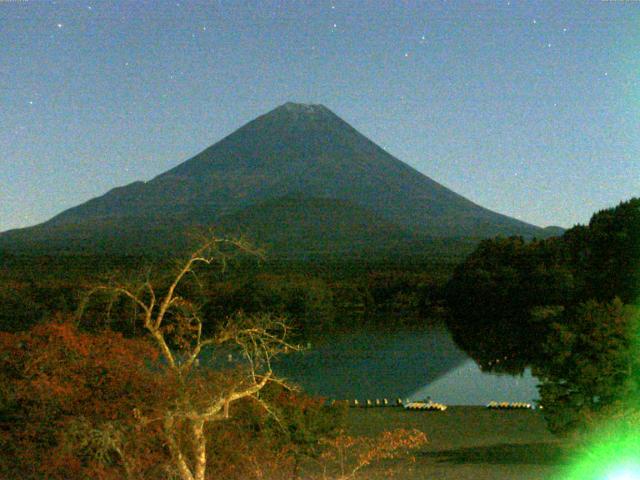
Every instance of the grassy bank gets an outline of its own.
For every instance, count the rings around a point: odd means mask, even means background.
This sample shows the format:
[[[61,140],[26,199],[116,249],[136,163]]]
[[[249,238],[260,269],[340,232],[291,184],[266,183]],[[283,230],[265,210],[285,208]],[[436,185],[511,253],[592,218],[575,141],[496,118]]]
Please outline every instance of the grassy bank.
[[[402,471],[398,478],[414,479],[471,480],[516,480],[555,479],[564,465],[562,445],[559,440],[547,431],[540,411],[525,410],[503,411],[488,410],[482,407],[451,407],[444,412],[411,412],[398,408],[349,409],[348,430],[351,435],[374,435],[380,432],[397,428],[416,428],[426,433],[430,443],[415,453],[415,462],[404,460],[397,462]],[[377,471],[373,470],[363,474],[362,478],[385,478],[382,465]]]

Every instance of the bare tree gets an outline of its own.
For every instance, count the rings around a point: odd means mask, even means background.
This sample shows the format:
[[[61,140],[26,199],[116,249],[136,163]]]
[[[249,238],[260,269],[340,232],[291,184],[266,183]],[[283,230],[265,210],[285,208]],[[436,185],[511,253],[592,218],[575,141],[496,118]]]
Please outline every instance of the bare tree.
[[[149,419],[138,410],[133,413],[142,423],[161,422],[165,443],[170,453],[173,472],[182,480],[204,480],[207,465],[206,430],[211,423],[229,418],[231,405],[236,401],[250,397],[269,408],[259,397],[260,391],[270,382],[283,383],[273,372],[271,360],[278,354],[300,349],[290,341],[290,327],[284,319],[267,315],[236,315],[217,327],[213,333],[206,335],[205,326],[197,305],[178,294],[179,288],[187,275],[195,275],[197,266],[217,264],[220,268],[225,268],[227,256],[223,249],[258,254],[246,241],[211,236],[181,264],[168,286],[160,291],[148,280],[134,287],[119,285],[101,286],[93,290],[89,296],[98,291],[106,291],[125,296],[138,306],[141,323],[159,351],[168,374],[176,384],[178,393],[160,414]],[[225,372],[212,381],[212,374],[220,373],[221,363],[215,364],[216,357],[233,355],[238,361],[232,363],[233,369],[225,365]],[[198,368],[200,358],[205,350],[210,359],[208,367]]]

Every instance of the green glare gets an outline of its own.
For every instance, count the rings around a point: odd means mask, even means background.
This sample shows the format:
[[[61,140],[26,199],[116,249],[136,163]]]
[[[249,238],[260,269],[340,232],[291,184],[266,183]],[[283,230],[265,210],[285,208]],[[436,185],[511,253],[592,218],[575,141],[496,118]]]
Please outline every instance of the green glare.
[[[630,432],[628,427],[620,430],[612,429],[583,451],[580,459],[572,466],[566,474],[557,479],[560,480],[640,480],[640,435],[636,432]]]
[[[627,407],[611,413],[617,418],[610,418],[592,431],[584,447],[577,452],[575,462],[556,480],[640,480],[640,410],[631,406],[640,406],[640,379],[634,377],[638,375],[640,362],[640,313],[639,309],[634,309],[628,327],[631,340],[630,375],[629,379],[631,388],[627,389],[627,395],[625,403]]]
[[[618,467],[613,470],[606,476],[606,480],[640,480],[640,468],[636,463],[631,465],[625,465]]]

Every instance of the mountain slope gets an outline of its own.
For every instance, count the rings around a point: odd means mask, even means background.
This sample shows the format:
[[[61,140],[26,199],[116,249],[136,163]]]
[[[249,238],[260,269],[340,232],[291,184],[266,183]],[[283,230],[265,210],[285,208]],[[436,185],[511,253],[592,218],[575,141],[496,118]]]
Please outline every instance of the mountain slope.
[[[287,196],[250,206],[236,213],[222,218],[219,223],[220,227],[232,235],[239,234],[264,244],[274,251],[303,251],[310,254],[328,252],[338,255],[343,254],[354,254],[359,251],[367,252],[384,250],[388,251],[415,237],[412,233],[393,224],[371,211],[349,202],[334,199]]]
[[[395,158],[362,135],[324,106],[288,103],[252,121],[194,157],[148,182],[138,182],[112,190],[106,194],[63,212],[42,225],[0,235],[0,248],[26,241],[64,242],[66,238],[73,238],[77,245],[89,245],[113,236],[122,243],[132,236],[143,248],[145,232],[175,236],[194,225],[233,224],[230,219],[251,218],[250,208],[262,208],[262,214],[253,213],[255,220],[262,219],[278,199],[288,199],[289,207],[300,212],[311,205],[324,211],[329,224],[338,210],[353,210],[352,220],[342,222],[337,228],[344,232],[337,236],[353,238],[353,232],[358,232],[363,242],[370,244],[386,240],[392,229],[398,237],[417,235],[423,237],[484,237],[499,234],[510,235],[543,236],[542,229],[485,209],[446,188]],[[300,236],[301,229],[289,222],[282,234]],[[361,229],[354,220],[367,218],[373,228]],[[292,242],[306,248],[302,237]],[[317,203],[322,199],[334,201],[324,204]],[[365,216],[358,215],[359,209],[368,212]]]

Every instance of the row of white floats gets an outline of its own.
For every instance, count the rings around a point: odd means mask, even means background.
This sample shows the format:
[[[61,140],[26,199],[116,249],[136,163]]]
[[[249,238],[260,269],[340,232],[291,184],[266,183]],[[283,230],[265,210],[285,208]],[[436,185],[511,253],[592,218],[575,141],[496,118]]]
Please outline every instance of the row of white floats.
[[[433,411],[446,411],[447,405],[429,400],[427,401],[404,401],[399,397],[392,404],[387,398],[372,400],[368,399],[362,402],[356,399],[348,403],[352,407],[361,407],[365,408],[378,407],[403,407],[408,410]],[[521,402],[502,402],[490,401],[485,408],[499,410],[528,409],[532,409],[536,408],[531,403]]]
[[[361,403],[358,399],[349,402],[350,407],[362,407],[366,408],[375,407],[403,407],[408,410],[440,411],[443,411],[447,409],[446,405],[440,403],[429,401],[416,401],[412,402],[408,400],[404,401],[400,398],[397,398],[392,404],[388,399],[384,398],[385,399],[366,400]]]
[[[523,402],[500,402],[492,401],[485,406],[490,409],[533,409],[534,407],[532,404]]]
[[[403,406],[403,402],[401,398],[396,399],[394,403],[392,403],[386,398],[382,399],[378,399],[372,400],[368,399],[362,402],[357,399],[349,402],[350,407],[378,407]]]
[[[443,404],[435,402],[423,402],[418,401],[414,402],[410,402],[405,405],[405,409],[409,410],[432,411],[445,411],[447,408],[447,406]]]

